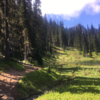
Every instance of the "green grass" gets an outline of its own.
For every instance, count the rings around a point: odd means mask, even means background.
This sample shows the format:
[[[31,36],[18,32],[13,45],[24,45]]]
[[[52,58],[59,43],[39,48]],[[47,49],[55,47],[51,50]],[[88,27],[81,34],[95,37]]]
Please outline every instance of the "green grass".
[[[23,60],[22,62],[25,63],[30,64],[32,64],[28,61]]]
[[[67,52],[65,49],[65,52],[59,48],[58,47],[56,48],[57,47],[53,48],[55,51],[55,55],[54,53],[55,58],[53,58],[53,56],[49,58],[48,57],[44,57],[43,60],[46,67],[46,68],[29,73],[24,76],[20,81],[18,86],[18,90],[20,94],[20,98],[25,98],[30,96],[33,94],[37,93],[41,93],[45,90],[51,89],[50,90],[50,91],[45,93],[44,95],[38,97],[36,100],[99,100],[100,96],[100,58],[100,54],[96,55],[93,51],[93,56],[92,58],[88,57],[82,57],[82,51],[80,55],[79,52],[79,51],[74,48],[67,48]],[[48,66],[50,66],[51,70],[51,73],[47,73]],[[69,59],[73,58],[72,59],[72,60]],[[71,77],[72,79],[72,80],[70,79]],[[74,75],[73,73],[74,71]],[[57,57],[58,56],[60,57]]]
[[[0,58],[0,73],[4,71],[5,70],[9,70],[10,68],[11,67],[7,64],[6,64],[4,59],[1,55]]]
[[[29,62],[27,59],[26,61],[24,60],[21,62],[26,63],[34,66],[43,67],[45,66],[38,64],[38,61],[34,60],[33,61],[31,57],[28,58],[30,58]],[[32,61],[33,62],[30,61],[31,59]]]
[[[25,70],[25,66],[18,62],[13,60],[9,60],[11,61],[6,61],[6,65],[7,64],[11,67],[18,71],[24,71]]]
[[[0,70],[1,72],[5,70],[9,70],[10,68],[10,66],[2,62],[0,62]]]
[[[74,70],[75,71],[75,75],[77,75],[73,78],[75,79],[71,81],[67,81],[61,85],[58,86],[54,88],[50,91],[48,92],[50,93],[45,93],[45,94],[37,98],[36,100],[68,100],[66,99],[71,100],[99,100],[100,96],[100,71],[99,73],[100,69],[100,65],[98,69],[96,66],[90,66],[92,67],[86,66],[82,66],[78,68],[79,67],[66,66],[64,65],[61,71],[61,76],[67,76],[63,78],[65,79],[69,79],[67,77],[72,75],[72,71]],[[84,67],[85,73],[87,73],[87,75],[84,75],[83,70]],[[91,67],[91,72],[90,70]],[[94,69],[95,67],[95,71]],[[89,73],[90,72],[92,73]]]
[[[59,73],[54,69],[53,68],[49,74],[47,71],[49,69],[45,68],[44,69],[35,71],[33,72],[31,72],[25,75],[20,81],[18,85],[18,89],[20,96],[20,98],[26,98],[31,95],[37,93],[41,93],[46,89],[48,89],[51,85],[57,81],[58,78],[59,80]]]
[[[5,70],[10,70],[8,69],[12,68],[18,71],[24,71],[25,70],[25,66],[24,66],[20,63],[19,62],[12,59],[8,61],[4,61],[6,60],[0,56],[0,72],[3,72]]]

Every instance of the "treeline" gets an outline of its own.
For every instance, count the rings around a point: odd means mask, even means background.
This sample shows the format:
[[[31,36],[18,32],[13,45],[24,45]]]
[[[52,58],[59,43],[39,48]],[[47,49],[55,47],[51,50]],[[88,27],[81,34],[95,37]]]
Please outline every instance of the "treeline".
[[[63,22],[57,23],[51,19],[50,20],[48,23],[46,15],[44,17],[40,16],[42,15],[41,10],[40,8],[41,4],[40,0],[35,0],[35,1],[32,5],[32,0],[0,0],[0,52],[5,55],[5,59],[10,59],[11,57],[20,58],[26,60],[30,57],[32,57],[32,59],[37,59],[40,64],[44,64],[42,62],[42,56],[47,55],[48,53],[52,54],[52,47],[55,45],[61,47],[65,50],[66,47],[69,46],[76,47],[81,51],[83,51],[83,55],[85,56],[85,52],[89,52],[90,54],[91,57],[94,50],[98,55],[100,44],[100,25],[98,31],[95,31],[95,30],[92,24],[90,30],[88,27],[86,31],[82,31],[81,26],[76,28],[76,30],[64,28]]]
[[[69,34],[70,34],[68,42],[69,44],[69,46],[76,47],[78,50],[83,51],[83,56],[87,56],[87,53],[89,53],[89,56],[92,57],[92,52],[95,52],[97,56],[99,51],[100,52],[100,24],[98,29],[96,29],[94,28],[92,24],[90,29],[87,25],[87,29],[82,29],[83,26],[79,25],[80,26],[76,27],[77,28],[73,31],[69,29]]]

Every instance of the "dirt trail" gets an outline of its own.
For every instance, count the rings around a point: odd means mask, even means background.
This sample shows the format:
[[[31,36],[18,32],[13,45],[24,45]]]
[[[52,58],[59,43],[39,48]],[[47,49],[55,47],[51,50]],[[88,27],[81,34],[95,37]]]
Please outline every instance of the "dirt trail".
[[[20,79],[26,74],[32,71],[38,70],[42,69],[42,68],[34,66],[32,66],[28,64],[24,64],[26,63],[22,64],[26,67],[26,71],[17,71],[13,69],[8,70],[2,73],[0,73],[0,100],[16,100],[16,99],[18,96],[17,89],[17,85]]]

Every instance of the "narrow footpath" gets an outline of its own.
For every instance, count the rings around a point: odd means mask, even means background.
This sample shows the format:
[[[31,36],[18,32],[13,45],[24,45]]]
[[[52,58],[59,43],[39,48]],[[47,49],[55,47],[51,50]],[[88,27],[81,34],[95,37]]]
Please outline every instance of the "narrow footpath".
[[[17,89],[17,85],[20,79],[26,74],[32,71],[39,70],[43,68],[38,67],[23,63],[23,64],[26,68],[26,70],[24,71],[17,71],[13,69],[8,70],[2,73],[0,73],[0,100],[16,100],[16,99],[18,96]]]

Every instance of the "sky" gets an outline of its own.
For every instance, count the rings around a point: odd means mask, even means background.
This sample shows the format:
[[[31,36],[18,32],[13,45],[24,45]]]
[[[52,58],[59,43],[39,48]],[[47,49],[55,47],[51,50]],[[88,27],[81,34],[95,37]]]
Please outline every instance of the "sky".
[[[42,16],[44,16],[44,14],[47,14],[47,19],[49,20],[50,18],[54,20],[59,23],[59,21],[63,21],[64,25],[64,27],[65,27],[69,28],[74,26],[80,23],[81,24],[86,28],[87,28],[87,24],[90,28],[91,27],[91,23],[95,28],[98,28],[98,24],[100,24],[100,0],[41,0],[41,6]]]

